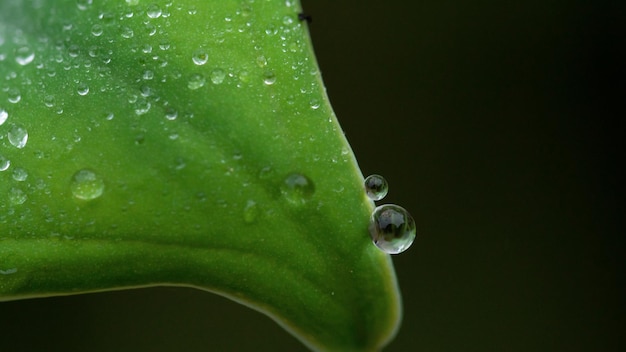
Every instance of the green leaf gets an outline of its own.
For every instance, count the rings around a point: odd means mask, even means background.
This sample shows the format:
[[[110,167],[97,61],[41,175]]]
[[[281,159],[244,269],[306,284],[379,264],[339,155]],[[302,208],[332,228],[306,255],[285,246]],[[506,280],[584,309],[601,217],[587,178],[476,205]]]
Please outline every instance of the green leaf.
[[[300,5],[294,1],[275,0],[219,1],[175,1],[111,0],[33,1],[3,0],[0,5],[0,286],[0,300],[157,285],[191,286],[221,294],[269,315],[311,348],[327,350],[378,350],[394,335],[400,316],[400,302],[391,260],[371,243],[367,229],[373,205],[365,196],[362,176],[327,99],[304,23],[299,20]]]

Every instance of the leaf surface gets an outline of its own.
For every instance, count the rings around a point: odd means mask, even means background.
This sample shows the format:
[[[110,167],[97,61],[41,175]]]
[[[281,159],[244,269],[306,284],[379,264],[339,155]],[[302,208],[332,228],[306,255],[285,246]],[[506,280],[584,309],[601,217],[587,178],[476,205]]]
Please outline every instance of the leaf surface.
[[[367,229],[373,205],[362,190],[363,178],[329,104],[313,54],[306,24],[298,20],[299,3],[279,0],[215,1],[28,1],[4,0],[0,5],[0,275],[0,300],[159,285],[192,286],[221,294],[267,314],[311,348],[327,350],[379,350],[394,334],[400,315],[400,300],[391,261],[371,243]]]

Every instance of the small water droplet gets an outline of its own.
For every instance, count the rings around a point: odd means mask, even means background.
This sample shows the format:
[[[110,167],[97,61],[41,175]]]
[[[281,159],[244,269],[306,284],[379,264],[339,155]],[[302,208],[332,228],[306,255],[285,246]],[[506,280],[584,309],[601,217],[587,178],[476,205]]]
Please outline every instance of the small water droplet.
[[[0,109],[0,126],[4,124],[8,118],[8,112],[5,110],[1,108]]]
[[[14,104],[18,103],[21,99],[21,93],[19,89],[15,88],[12,88],[7,91],[8,96],[8,100],[9,102]]]
[[[23,126],[15,124],[16,125],[12,125],[8,133],[8,139],[11,144],[17,148],[20,149],[25,147],[27,143],[28,139],[28,132]]]
[[[258,57],[256,61],[258,66],[262,68],[266,66],[268,62],[265,56],[262,55]]]
[[[103,26],[99,24],[94,24],[91,29],[91,34],[96,37],[99,37],[103,32]]]
[[[244,222],[249,224],[255,222],[259,212],[258,207],[256,202],[252,200],[248,200],[245,207],[244,206],[243,215]]]
[[[150,18],[157,18],[161,16],[162,12],[161,8],[157,5],[155,4],[153,4],[149,6],[147,10],[147,16]]]
[[[77,87],[77,93],[82,96],[84,96],[88,94],[89,92],[89,87],[88,85],[84,83],[80,83]]]
[[[378,201],[382,199],[387,195],[388,191],[388,184],[386,180],[382,176],[374,174],[367,177],[364,182],[364,185],[366,193],[369,198],[374,201]]]
[[[0,172],[5,171],[9,168],[11,163],[10,160],[5,157],[1,155],[0,156]]]
[[[190,78],[188,82],[188,88],[192,90],[196,90],[204,86],[206,82],[206,80],[202,75],[198,74],[193,74]]]
[[[275,74],[271,71],[266,71],[264,74],[264,80],[263,80],[265,85],[272,85],[276,82],[276,78]]]
[[[72,193],[75,198],[83,200],[92,200],[101,196],[104,191],[104,181],[94,171],[87,169],[81,169],[73,175],[70,187]]]
[[[15,168],[13,171],[12,176],[15,181],[21,182],[25,181],[28,177],[28,173],[25,169],[21,168]]]
[[[165,109],[165,118],[168,120],[174,120],[177,118],[178,114],[177,110],[174,109],[170,107],[169,107]]]
[[[224,80],[226,75],[225,71],[219,68],[216,68],[211,72],[210,77],[212,83],[217,84],[221,84]]]
[[[128,39],[133,37],[134,35],[134,31],[129,27],[123,27],[121,30],[121,36],[124,38]]]
[[[9,192],[8,196],[9,200],[10,203],[14,205],[20,205],[26,202],[27,198],[28,198],[25,192],[18,188],[12,188]]]
[[[192,57],[192,61],[197,65],[204,65],[208,60],[208,56],[207,52],[203,49],[198,49],[193,53]]]
[[[288,202],[294,205],[303,205],[313,196],[315,189],[313,182],[305,175],[298,173],[292,173],[285,178],[281,186],[281,192],[282,194]]]
[[[320,103],[319,100],[315,99],[312,99],[309,104],[310,104],[311,109],[316,110],[320,107]]]
[[[16,54],[15,59],[18,64],[24,66],[29,64],[33,61],[35,57],[35,53],[34,52],[31,48],[27,47],[21,47],[16,50]]]
[[[388,254],[397,254],[405,251],[411,246],[416,236],[416,226],[414,221],[410,214],[403,208],[397,205],[391,204],[386,204],[375,208],[371,216],[369,230],[371,238],[376,246]]]
[[[91,5],[93,0],[77,0],[77,6],[79,10],[85,10]]]

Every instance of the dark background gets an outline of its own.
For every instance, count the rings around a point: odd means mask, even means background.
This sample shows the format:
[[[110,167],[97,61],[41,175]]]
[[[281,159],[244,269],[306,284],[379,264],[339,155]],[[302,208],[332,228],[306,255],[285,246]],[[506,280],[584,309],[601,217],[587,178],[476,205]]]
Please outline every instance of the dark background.
[[[534,1],[514,2],[486,1],[423,1],[409,2],[304,0],[305,10],[313,16],[311,29],[319,63],[335,110],[365,174],[380,173],[388,179],[391,193],[384,201],[403,205],[414,215],[419,227],[418,239],[409,251],[394,258],[405,306],[404,324],[387,351],[626,351],[624,241],[621,154],[626,86],[623,30],[626,14],[619,2]],[[304,347],[266,317],[217,296],[188,289],[161,288],[2,303],[0,350],[181,351],[255,350],[298,351]]]

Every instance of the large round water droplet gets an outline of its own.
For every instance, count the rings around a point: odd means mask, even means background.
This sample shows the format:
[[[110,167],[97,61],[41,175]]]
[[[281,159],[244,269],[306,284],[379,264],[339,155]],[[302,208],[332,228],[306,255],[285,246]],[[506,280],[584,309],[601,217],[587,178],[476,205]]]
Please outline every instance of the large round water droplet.
[[[18,49],[17,48],[15,59],[18,64],[24,66],[29,64],[33,61],[35,57],[35,53],[28,47],[22,47]]]
[[[315,189],[313,182],[305,175],[298,173],[292,173],[285,178],[281,187],[281,192],[288,202],[294,205],[302,205],[308,201],[313,196]]]
[[[266,71],[263,76],[263,81],[265,85],[272,85],[276,82],[276,78],[275,74],[271,71]]]
[[[388,184],[386,180],[382,176],[375,174],[369,176],[365,179],[364,184],[365,190],[367,195],[371,200],[376,201],[383,199],[387,195],[388,191]]]
[[[12,125],[8,133],[8,139],[10,143],[14,146],[19,149],[24,148],[27,143],[28,139],[28,132],[23,126],[19,125]]]
[[[95,172],[88,169],[82,169],[75,173],[72,179],[71,186],[70,184],[71,191],[74,197],[83,200],[92,200],[102,196],[104,189],[104,181]]]
[[[19,168],[17,168],[13,170],[13,172],[12,176],[15,181],[21,182],[25,181],[28,177],[28,173],[25,169]]]
[[[219,68],[215,68],[211,73],[210,78],[213,84],[221,84],[224,80],[226,75],[225,71]]]
[[[410,214],[403,208],[399,206],[390,204],[380,206],[375,209],[371,216],[369,229],[372,240],[377,247],[389,254],[397,254],[403,252],[409,248],[413,242],[416,236],[416,226],[414,221]]]

